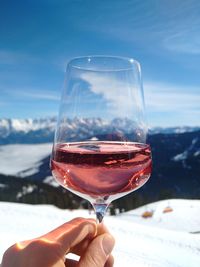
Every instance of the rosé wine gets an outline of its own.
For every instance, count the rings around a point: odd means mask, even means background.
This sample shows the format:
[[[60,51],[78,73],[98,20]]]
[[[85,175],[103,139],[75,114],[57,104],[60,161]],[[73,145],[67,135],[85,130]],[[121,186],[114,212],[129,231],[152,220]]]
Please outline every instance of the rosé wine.
[[[101,197],[109,202],[133,191],[139,188],[147,181],[150,176],[152,167],[151,152],[149,145],[140,143],[124,142],[113,142],[89,141],[91,142],[67,143],[59,144],[54,147],[51,163],[52,172],[57,181],[64,187],[80,196],[83,196],[91,201]]]

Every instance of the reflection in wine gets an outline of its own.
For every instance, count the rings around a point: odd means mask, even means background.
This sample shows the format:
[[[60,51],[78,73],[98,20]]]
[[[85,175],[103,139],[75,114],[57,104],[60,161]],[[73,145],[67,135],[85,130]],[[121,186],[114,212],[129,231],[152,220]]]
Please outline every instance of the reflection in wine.
[[[149,178],[151,171],[151,154],[149,145],[146,144],[126,142],[110,142],[93,141],[89,142],[73,143],[57,145],[54,149],[51,165],[53,175],[61,185],[79,195],[84,194],[85,198],[92,202],[94,204],[101,199],[103,203],[108,203],[122,195],[126,194],[135,190],[142,186]]]

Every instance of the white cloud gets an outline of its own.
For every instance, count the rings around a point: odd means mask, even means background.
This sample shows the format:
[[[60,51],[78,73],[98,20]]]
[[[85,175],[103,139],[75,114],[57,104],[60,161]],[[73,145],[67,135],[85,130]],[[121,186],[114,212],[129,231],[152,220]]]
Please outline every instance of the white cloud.
[[[146,107],[146,112],[149,123],[151,126],[161,126],[165,127],[174,126],[199,126],[200,124],[200,88],[196,87],[188,86],[182,86],[174,84],[163,83],[151,82],[144,82],[144,88]]]
[[[36,63],[41,62],[41,59],[38,58],[32,55],[24,53],[8,50],[0,50],[0,66],[1,64],[6,65],[17,65],[26,62],[27,64],[30,63]]]
[[[60,100],[60,96],[57,95],[52,93],[51,91],[44,91],[38,92],[39,91],[35,92],[21,92],[21,95],[24,97],[26,97],[34,99],[42,99],[47,100],[58,101]]]
[[[134,44],[140,44],[145,48],[147,39],[149,49],[157,47],[163,49],[180,53],[200,54],[200,18],[199,14],[200,6],[200,1],[196,0],[183,0],[165,1],[161,2],[153,0],[145,1],[119,1],[119,3],[108,3],[105,5],[98,3],[98,10],[101,10],[101,16],[97,15],[94,19],[96,23],[89,23],[90,17],[84,16],[82,20],[81,18],[78,26],[86,30],[102,34],[109,38],[113,37],[118,40]]]
[[[200,88],[194,87],[189,87],[173,84],[153,82],[144,82],[144,88],[145,102],[146,106],[150,111],[173,112],[178,112],[193,111],[200,110]],[[137,103],[137,109],[140,110],[142,105],[140,97],[138,103],[135,98],[140,95],[136,87],[130,83],[126,83],[111,76],[100,76],[92,72],[83,74],[81,78],[88,82],[90,84],[90,88],[93,93],[101,95],[109,105],[113,106],[112,112],[116,114],[120,112],[126,114],[133,108],[133,104]],[[133,94],[135,90],[136,94]]]
[[[25,88],[24,90],[20,89],[11,90],[9,93],[11,93],[9,94],[18,98],[38,99],[45,100],[59,101],[60,99],[60,95],[56,94],[52,91],[48,90],[41,90],[30,88]]]
[[[129,79],[127,83],[127,80],[119,79],[114,73],[109,73],[105,74],[104,72],[96,74],[95,72],[89,72],[81,75],[81,78],[90,84],[90,89],[93,93],[103,97],[109,109],[110,114],[115,116],[119,116],[126,117],[133,114],[139,113],[140,116],[142,116],[143,109],[143,104],[141,96],[140,88]]]
[[[160,83],[148,83],[148,82],[144,84],[145,98],[146,105],[148,110],[155,111],[161,111],[166,112],[164,111],[179,112],[185,112],[191,111],[200,110],[200,94],[197,92],[200,92],[200,88],[177,86],[172,84]]]
[[[181,31],[181,30],[165,38],[163,42],[164,47],[169,50],[174,51],[181,53],[196,54],[200,54],[200,30],[199,32],[196,28],[195,32],[194,30]]]
[[[169,126],[170,124],[175,125],[183,124],[190,125],[199,125],[200,109],[200,88],[183,86],[172,84],[153,82],[146,82],[144,85],[144,91],[147,116],[150,124],[165,125]],[[101,95],[107,102],[110,108],[110,112],[112,112],[112,116],[117,116],[122,114],[126,116],[134,113],[141,109],[140,103],[136,108],[134,101],[134,95],[131,86],[111,77],[102,77],[93,72],[82,75],[82,78],[90,84],[90,88],[93,93]],[[129,91],[129,96],[124,92]]]

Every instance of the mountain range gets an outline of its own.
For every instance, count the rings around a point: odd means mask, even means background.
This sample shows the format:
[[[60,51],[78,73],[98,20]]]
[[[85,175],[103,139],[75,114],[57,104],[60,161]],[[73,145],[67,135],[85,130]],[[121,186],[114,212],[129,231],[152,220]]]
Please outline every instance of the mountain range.
[[[21,143],[27,144],[30,143],[47,143],[52,142],[56,125],[56,117],[49,117],[51,118],[31,119],[0,119],[0,145],[6,144]],[[129,135],[134,127],[134,122],[130,120],[117,118],[112,121],[111,124],[99,118],[81,119],[76,118],[74,119],[66,119],[66,130],[71,141],[75,140],[76,136],[82,136],[83,141],[86,136],[93,137],[100,133],[104,134],[107,129],[109,130],[110,127],[115,127],[116,131],[120,132],[125,130]],[[169,127],[165,128],[161,127],[154,127],[149,129],[149,135],[160,134],[175,134],[188,132],[192,132],[200,130],[200,127],[191,127],[184,126],[180,127]]]
[[[153,172],[148,182],[140,189],[129,196],[123,198],[123,204],[126,200],[127,206],[134,201],[139,205],[146,203],[168,198],[200,198],[200,127],[176,127],[172,128],[154,128],[150,130],[147,141],[151,145],[153,161]],[[48,142],[52,143],[56,121],[55,117],[54,118],[32,120],[0,119],[0,143],[2,148],[7,144],[35,144],[35,145]],[[49,165],[49,155],[38,161],[37,168],[33,167],[21,173],[21,177],[19,182],[12,177],[9,177],[4,174],[0,175],[0,190],[2,195],[5,193],[8,199],[10,195],[8,189],[10,185],[14,191],[13,185],[14,181],[19,184],[16,193],[16,199],[19,194],[19,187],[27,188],[26,181],[31,182],[31,186],[36,183],[37,193],[34,197],[38,196],[38,191],[41,196],[41,185],[47,182],[47,178],[51,176]],[[100,119],[81,120],[76,119],[72,120],[68,120],[68,132],[71,136],[71,141],[78,135],[82,135],[83,141],[86,134],[99,140],[104,138],[103,132],[99,135],[96,134],[103,125],[105,128],[105,123]],[[130,121],[118,119],[115,123],[116,130],[119,132],[126,127],[129,136],[131,133],[131,128]],[[48,187],[45,184],[44,192],[47,192],[52,185]],[[136,207],[132,205],[128,209]],[[119,204],[122,200],[118,200],[118,206]],[[29,194],[28,188],[26,193]],[[50,199],[49,195],[46,199]],[[33,189],[30,193],[33,194]]]

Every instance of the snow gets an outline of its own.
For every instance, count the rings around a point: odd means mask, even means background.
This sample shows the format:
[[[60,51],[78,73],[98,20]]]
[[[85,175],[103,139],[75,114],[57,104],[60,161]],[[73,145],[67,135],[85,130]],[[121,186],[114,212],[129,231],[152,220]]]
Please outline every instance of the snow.
[[[179,154],[178,154],[172,158],[172,160],[177,161],[183,161],[188,158],[188,157],[191,153],[193,156],[198,156],[199,152],[200,152],[198,147],[196,147],[196,145],[199,139],[198,138],[194,138],[192,141],[190,146],[183,152]]]
[[[43,141],[44,136],[48,133],[48,138],[52,137],[56,127],[56,117],[46,117],[48,118],[34,119],[0,119],[0,136],[3,137],[1,141],[5,144],[10,142],[9,138],[13,133],[17,141],[23,144],[23,136],[26,134],[31,133],[31,136],[29,138],[29,143],[34,140],[34,135],[38,141],[41,137]],[[125,128],[127,133],[132,133],[135,129],[135,122],[129,120],[125,118],[116,118],[111,122],[93,117],[95,118],[82,118],[66,119],[65,124],[66,129],[70,138],[82,134],[83,137],[90,136],[98,134],[102,131],[104,133],[113,127],[118,131],[124,132]],[[150,129],[149,133],[150,135],[159,133],[168,134],[174,133],[178,134],[187,132],[198,131],[200,130],[200,126],[192,127],[184,126],[182,127],[169,127],[165,128],[159,127],[154,127]],[[146,135],[147,128],[146,130],[141,132]],[[144,129],[143,125],[142,127],[143,131]]]
[[[166,134],[180,134],[188,132],[199,131],[200,129],[200,127],[198,126],[191,127],[189,126],[178,126],[176,127],[150,127],[150,129],[148,130],[150,130],[149,134],[153,135],[154,134],[161,134],[159,133]]]
[[[195,158],[196,157],[200,155],[200,151],[196,151],[194,154]]]
[[[19,119],[15,118],[11,119],[0,119],[0,132],[3,132],[4,134],[3,136],[9,135],[12,132],[21,132],[28,133],[29,131],[33,131],[42,129],[46,129],[46,128],[50,129],[54,131],[56,123],[56,118],[54,117],[50,118],[38,119]]]
[[[188,153],[189,152],[185,151],[182,153],[178,154],[172,158],[172,160],[177,161],[181,161],[187,159],[188,155]]]
[[[47,176],[43,181],[43,183],[45,183],[54,187],[58,187],[61,185],[51,176]]]
[[[49,143],[45,144],[20,144],[4,145],[0,146],[0,173],[10,175],[18,175],[22,177],[23,177],[29,174],[33,174],[37,172],[40,165],[40,161],[46,157],[50,155],[52,147],[52,143]]]
[[[116,241],[116,245],[113,253],[115,260],[115,267],[125,266],[130,267],[136,266],[139,267],[200,267],[200,220],[199,216],[200,204],[200,200],[174,200],[166,201],[166,200],[150,204],[132,211],[113,217],[107,215],[104,220],[105,223],[115,237]],[[78,210],[74,211],[64,210],[60,210],[55,207],[46,205],[39,205],[35,206],[24,204],[4,203],[0,202],[0,234],[1,238],[0,247],[0,255],[2,255],[6,248],[18,241],[32,238],[43,234],[51,230],[61,224],[75,217],[94,217],[94,213],[90,216],[86,210]],[[142,213],[148,210],[153,211],[153,217],[145,219],[141,217]],[[172,212],[163,213],[163,210],[170,205]]]
[[[178,231],[191,232],[196,232],[200,231],[200,218],[199,214],[200,208],[200,200],[192,200],[176,199],[171,200],[165,200],[150,204],[131,211],[125,213],[121,216],[123,220],[127,220],[130,218],[134,218],[134,222],[140,223],[141,219],[141,214],[147,211],[152,211],[153,215],[151,219],[143,220],[143,224],[146,225],[166,229]],[[168,207],[172,208],[172,212],[166,212],[164,215],[164,210]]]

